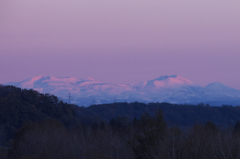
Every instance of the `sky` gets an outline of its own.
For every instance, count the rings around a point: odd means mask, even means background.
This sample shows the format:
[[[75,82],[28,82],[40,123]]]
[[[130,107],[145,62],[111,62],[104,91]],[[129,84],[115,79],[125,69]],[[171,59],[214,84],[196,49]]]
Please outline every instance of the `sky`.
[[[220,82],[233,88],[240,89],[240,19],[239,0],[224,1],[214,0],[203,0],[199,1],[185,0],[149,0],[124,0],[118,1],[106,0],[6,0],[0,0],[0,83],[15,82],[43,74],[58,77],[71,77],[82,78],[91,77],[101,82],[120,84],[124,84],[154,79],[162,75],[179,75],[203,86],[213,82]]]

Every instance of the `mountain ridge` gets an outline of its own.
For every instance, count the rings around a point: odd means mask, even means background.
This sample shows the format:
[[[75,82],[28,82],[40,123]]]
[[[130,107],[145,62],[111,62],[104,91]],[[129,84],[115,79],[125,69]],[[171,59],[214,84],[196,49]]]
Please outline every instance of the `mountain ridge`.
[[[240,101],[240,90],[235,89],[227,86],[218,82],[212,83],[204,87],[201,86],[191,81],[180,76],[174,75],[163,75],[156,78],[152,80],[139,82],[140,83],[121,85],[123,84],[116,84],[102,83],[90,77],[78,79],[73,77],[57,77],[42,75],[30,78],[29,78],[20,82],[10,82],[5,84],[28,89],[33,89],[42,93],[49,93],[57,96],[66,102],[68,101],[69,92],[71,95],[71,102],[74,104],[88,106],[92,104],[113,103],[116,99],[120,102],[134,102],[136,101],[145,103],[154,102],[165,102],[183,104],[183,103],[192,104],[205,103],[209,101],[216,102],[222,104],[227,104],[236,101],[237,106]]]

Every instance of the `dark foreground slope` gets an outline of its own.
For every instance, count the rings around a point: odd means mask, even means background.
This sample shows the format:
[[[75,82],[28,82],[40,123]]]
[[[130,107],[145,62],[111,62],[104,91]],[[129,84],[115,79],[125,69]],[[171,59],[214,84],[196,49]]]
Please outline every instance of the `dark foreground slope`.
[[[8,140],[12,138],[15,132],[25,124],[31,122],[36,122],[41,121],[47,119],[56,119],[62,122],[64,125],[69,126],[74,125],[76,122],[74,110],[71,106],[58,100],[58,98],[54,96],[47,94],[41,94],[36,91],[32,90],[21,89],[16,87],[10,86],[0,86],[0,135],[5,137]],[[0,141],[1,143],[1,138]]]

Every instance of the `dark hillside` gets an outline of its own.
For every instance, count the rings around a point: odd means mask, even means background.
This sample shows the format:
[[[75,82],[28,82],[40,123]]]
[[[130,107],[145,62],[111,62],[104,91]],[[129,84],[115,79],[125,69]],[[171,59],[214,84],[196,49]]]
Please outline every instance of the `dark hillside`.
[[[131,121],[134,117],[138,119],[146,112],[151,116],[155,116],[155,111],[161,109],[163,113],[165,121],[167,122],[168,126],[191,127],[197,123],[206,123],[207,121],[211,121],[218,126],[223,126],[234,125],[240,117],[240,106],[235,107],[229,106],[216,107],[202,104],[197,105],[183,105],[164,103],[151,103],[147,104],[135,102],[136,103],[119,103],[95,105],[88,107],[80,107],[62,102],[55,96],[47,94],[42,94],[32,90],[21,89],[13,86],[4,86],[0,85],[0,146],[6,140],[12,139],[16,131],[27,123],[34,122],[39,122],[48,119],[55,119],[59,121],[67,127],[75,127],[77,123],[83,123],[86,125],[91,125],[94,123],[108,122],[113,118],[124,117]]]
[[[174,125],[185,127],[191,126],[197,123],[206,123],[207,121],[211,121],[219,126],[223,126],[234,125],[239,118],[240,120],[240,106],[236,106],[236,107],[224,105],[225,106],[218,107],[201,104],[197,105],[183,105],[164,103],[151,103],[147,104],[135,102],[136,103],[117,103],[109,104],[95,105],[88,107],[75,107],[76,115],[83,123],[87,117],[89,120],[91,115],[92,117],[97,116],[107,121],[113,118],[120,116],[126,117],[132,119],[135,117],[139,119],[143,113],[147,112],[153,116],[156,110],[161,109],[164,115],[165,120],[169,126]],[[95,119],[90,118],[93,120]]]
[[[52,95],[46,94],[41,94],[36,91],[17,88],[13,86],[0,86],[0,128],[3,128],[5,131],[7,140],[13,137],[14,134],[20,127],[29,122],[41,121],[45,119],[56,119],[62,122],[64,125],[69,126],[74,125],[76,122],[74,110],[71,106],[58,100],[58,98]]]
[[[11,86],[0,86],[0,154],[1,158],[5,158],[14,159],[25,158],[44,159],[79,159],[79,157],[86,159],[107,159],[112,158],[127,159],[142,159],[165,158],[188,159],[215,159],[230,158],[239,159],[240,153],[239,147],[240,143],[240,107],[225,106],[219,107],[212,107],[203,104],[195,105],[181,105],[165,103],[151,103],[147,104],[135,102],[136,103],[119,103],[95,105],[86,108],[68,104],[58,100],[56,96],[39,93],[33,90],[22,89]],[[189,129],[181,129],[187,127]]]

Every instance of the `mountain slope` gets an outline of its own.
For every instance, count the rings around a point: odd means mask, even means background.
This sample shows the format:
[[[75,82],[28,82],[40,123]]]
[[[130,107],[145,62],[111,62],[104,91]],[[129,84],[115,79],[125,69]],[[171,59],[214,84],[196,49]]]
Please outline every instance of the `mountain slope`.
[[[153,80],[141,82],[135,85],[135,86],[138,90],[141,89],[171,89],[169,88],[175,89],[179,87],[187,87],[191,86],[196,87],[201,87],[193,82],[181,77],[176,75],[171,75],[173,76],[161,76]]]
[[[155,79],[147,81],[140,82],[135,84],[123,85],[110,84],[106,83],[101,83],[91,78],[82,79],[78,79],[70,77],[59,78],[48,76],[41,75],[37,77],[27,79],[21,82],[12,83],[7,83],[7,85],[12,85],[23,88],[36,90],[42,93],[48,93],[53,94],[57,96],[61,99],[65,101],[69,101],[69,92],[71,97],[71,103],[87,106],[94,104],[111,103],[117,100],[117,102],[135,102],[135,101],[147,103],[152,102],[186,103],[196,104],[201,102],[205,103],[210,102],[210,103],[215,102],[219,104],[217,105],[232,103],[238,104],[238,101],[240,101],[240,90],[233,89],[220,83],[214,83],[210,84],[203,88],[195,83],[182,77],[176,75],[166,76],[161,76]]]

